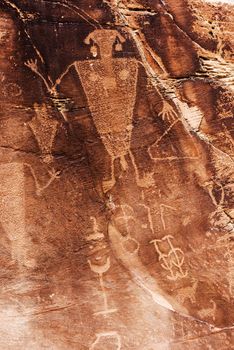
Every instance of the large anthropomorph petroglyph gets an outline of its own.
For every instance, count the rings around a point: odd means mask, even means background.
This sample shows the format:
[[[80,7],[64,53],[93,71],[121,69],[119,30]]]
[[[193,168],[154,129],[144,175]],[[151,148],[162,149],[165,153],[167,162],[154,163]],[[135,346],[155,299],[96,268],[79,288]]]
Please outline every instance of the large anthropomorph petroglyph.
[[[130,151],[130,146],[133,124],[133,114],[135,103],[138,72],[138,64],[135,58],[114,58],[115,51],[121,51],[125,39],[117,30],[110,30],[98,29],[89,34],[85,40],[86,44],[91,46],[91,51],[95,59],[75,62],[75,66],[79,75],[87,97],[95,125],[105,147],[111,158],[111,178],[108,182],[104,184],[104,189],[109,190],[115,184],[114,169],[114,163],[116,159],[119,159],[123,170],[126,170],[127,164],[125,157]]]

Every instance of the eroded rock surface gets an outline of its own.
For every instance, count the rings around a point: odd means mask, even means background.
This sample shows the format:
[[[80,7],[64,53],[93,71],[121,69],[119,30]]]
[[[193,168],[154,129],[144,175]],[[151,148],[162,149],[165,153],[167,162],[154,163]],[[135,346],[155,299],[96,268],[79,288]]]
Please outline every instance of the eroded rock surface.
[[[0,0],[0,177],[0,285],[0,346],[2,350],[15,349],[92,350],[231,349],[233,342],[233,239],[234,235],[233,178],[233,71],[233,6],[229,4],[215,4],[198,0],[55,0]]]

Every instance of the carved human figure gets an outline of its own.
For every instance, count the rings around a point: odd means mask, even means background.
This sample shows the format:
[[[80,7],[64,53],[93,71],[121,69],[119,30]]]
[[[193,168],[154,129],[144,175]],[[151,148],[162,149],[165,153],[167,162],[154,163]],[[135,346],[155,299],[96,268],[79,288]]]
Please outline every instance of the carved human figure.
[[[56,81],[55,84],[51,84],[50,80],[41,75],[36,62],[29,61],[25,64],[42,79],[46,86],[50,94],[56,95],[58,86],[71,67],[75,67],[80,79],[86,95],[95,126],[102,141],[111,159],[110,172],[105,180],[103,178],[103,187],[104,193],[108,191],[115,185],[115,162],[119,159],[123,172],[128,168],[126,157],[129,156],[135,171],[137,185],[141,187],[148,187],[154,184],[152,177],[147,174],[144,178],[140,178],[137,166],[133,155],[130,148],[133,125],[133,117],[136,95],[136,91],[138,76],[138,61],[134,58],[115,58],[114,53],[123,50],[122,45],[126,40],[117,30],[105,29],[96,29],[87,36],[84,42],[88,45],[91,45],[90,50],[94,58],[81,61],[76,61],[69,65]]]
[[[37,141],[41,151],[44,163],[52,163],[53,159],[51,152],[52,150],[53,142],[55,138],[59,122],[51,118],[49,115],[49,112],[47,107],[45,104],[41,105],[35,103],[34,108],[36,115],[28,124],[34,135]]]
[[[91,217],[93,224],[93,233],[85,238],[89,243],[90,252],[90,256],[87,260],[91,270],[99,276],[99,282],[102,294],[103,300],[103,308],[99,311],[94,314],[99,315],[105,316],[104,317],[117,311],[117,309],[109,307],[107,295],[105,285],[104,278],[104,274],[107,273],[111,266],[111,261],[107,251],[105,251],[107,243],[105,241],[105,236],[100,230],[98,226],[97,221],[95,217]]]
[[[183,269],[184,261],[184,255],[183,251],[179,248],[174,246],[172,242],[172,241],[174,237],[171,235],[167,235],[160,239],[155,239],[150,242],[150,243],[154,244],[155,249],[157,252],[159,256],[159,260],[160,262],[162,267],[170,273],[167,277],[170,280],[176,281],[179,278],[183,278],[187,276],[188,275],[188,271]],[[159,246],[164,244],[162,243],[165,243],[167,247],[167,251],[165,251]]]

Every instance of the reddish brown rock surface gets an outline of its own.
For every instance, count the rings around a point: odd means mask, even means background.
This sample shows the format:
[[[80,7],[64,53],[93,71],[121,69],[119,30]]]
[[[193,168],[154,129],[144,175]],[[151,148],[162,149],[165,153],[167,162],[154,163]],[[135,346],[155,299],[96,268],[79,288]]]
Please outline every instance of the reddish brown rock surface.
[[[234,235],[233,178],[233,24],[233,7],[229,4],[216,4],[194,0],[137,1],[93,0],[60,0],[56,1],[0,0],[0,176],[0,286],[0,349],[107,350],[213,349],[228,350],[233,347],[233,239]]]

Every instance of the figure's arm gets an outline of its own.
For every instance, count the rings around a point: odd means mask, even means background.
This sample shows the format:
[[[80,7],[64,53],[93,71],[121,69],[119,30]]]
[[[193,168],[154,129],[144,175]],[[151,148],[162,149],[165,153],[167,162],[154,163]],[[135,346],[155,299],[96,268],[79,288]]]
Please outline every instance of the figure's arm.
[[[57,78],[55,84],[54,84],[52,89],[55,89],[56,91],[56,87],[61,84],[62,79],[64,78],[71,68],[71,67],[75,65],[75,62],[71,63],[71,64],[67,66],[66,70]]]
[[[50,94],[52,92],[53,84],[53,83],[50,77],[48,75],[47,79],[45,78],[39,70],[37,62],[37,59],[34,60],[32,59],[25,62],[25,65],[29,68],[40,77],[44,84],[45,84],[46,88]]]
[[[49,93],[53,95],[57,95],[57,87],[61,82],[64,77],[69,71],[71,67],[76,63],[74,62],[68,66],[64,72],[56,79],[55,83],[54,84],[52,80],[48,75],[47,79],[45,78],[39,70],[37,62],[37,60],[29,60],[24,64],[28,67],[39,76],[44,83]]]

